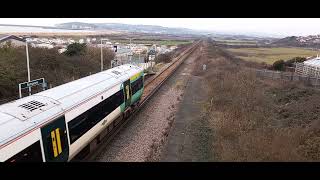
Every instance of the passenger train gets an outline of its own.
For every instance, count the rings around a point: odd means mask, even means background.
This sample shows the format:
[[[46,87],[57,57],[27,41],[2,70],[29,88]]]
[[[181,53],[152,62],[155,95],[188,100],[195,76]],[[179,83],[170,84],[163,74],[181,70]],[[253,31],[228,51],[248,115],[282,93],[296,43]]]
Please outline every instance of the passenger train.
[[[0,162],[15,162],[32,161],[45,162],[70,161],[115,120],[122,117],[127,110],[138,103],[141,98],[144,88],[144,73],[142,68],[130,64],[126,64],[58,86],[36,94],[10,102],[6,104],[0,105]]]

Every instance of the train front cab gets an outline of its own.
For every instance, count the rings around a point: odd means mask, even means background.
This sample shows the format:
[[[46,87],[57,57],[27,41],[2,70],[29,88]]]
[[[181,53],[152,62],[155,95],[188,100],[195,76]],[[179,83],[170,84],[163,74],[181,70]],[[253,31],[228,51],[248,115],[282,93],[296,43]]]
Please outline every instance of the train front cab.
[[[138,103],[142,95],[144,86],[143,87],[144,81],[144,76],[143,72],[140,72],[130,78],[130,82],[132,94],[131,101],[131,105]]]
[[[128,108],[138,103],[142,95],[144,86],[143,85],[144,79],[143,72],[140,72],[131,77],[122,84],[121,89],[123,89],[124,97],[124,103],[121,107],[121,111],[124,112],[131,108]]]

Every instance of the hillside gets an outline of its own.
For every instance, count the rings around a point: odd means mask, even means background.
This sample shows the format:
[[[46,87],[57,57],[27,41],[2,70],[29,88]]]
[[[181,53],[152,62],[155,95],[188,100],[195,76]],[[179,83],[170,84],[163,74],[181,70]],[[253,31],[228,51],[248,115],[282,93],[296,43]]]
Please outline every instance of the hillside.
[[[310,35],[308,36],[291,36],[283,38],[273,42],[272,44],[274,45],[283,46],[303,47],[316,48],[320,48],[320,35]]]
[[[55,26],[59,28],[70,29],[81,29],[102,30],[112,30],[128,32],[148,33],[165,34],[204,34],[201,32],[185,28],[172,28],[159,26],[151,25],[133,25],[129,24],[113,23],[93,23],[73,22],[69,22],[67,23],[58,24]]]

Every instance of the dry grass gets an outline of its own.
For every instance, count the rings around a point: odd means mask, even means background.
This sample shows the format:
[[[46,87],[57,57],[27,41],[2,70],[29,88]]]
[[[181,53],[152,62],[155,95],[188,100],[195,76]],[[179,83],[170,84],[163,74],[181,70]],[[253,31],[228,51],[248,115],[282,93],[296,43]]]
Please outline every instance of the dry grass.
[[[271,64],[276,61],[281,59],[283,60],[287,60],[296,57],[305,57],[314,56],[319,52],[308,49],[300,48],[238,48],[234,49],[227,49],[239,58],[243,59],[244,60],[256,62],[264,62],[268,64]]]
[[[301,85],[267,80],[258,79],[254,74],[245,70],[245,63],[240,62],[236,63],[229,57],[224,56],[219,49],[209,45],[207,57],[208,57],[208,72],[205,76],[209,82],[210,90],[210,98],[206,107],[209,121],[215,132],[213,152],[218,161],[320,161],[320,130],[318,130],[320,125],[318,116],[320,108],[320,93],[316,91]]]
[[[155,72],[157,72],[161,70],[165,64],[166,63],[161,63],[163,62],[159,63],[158,63],[154,65],[153,70]]]

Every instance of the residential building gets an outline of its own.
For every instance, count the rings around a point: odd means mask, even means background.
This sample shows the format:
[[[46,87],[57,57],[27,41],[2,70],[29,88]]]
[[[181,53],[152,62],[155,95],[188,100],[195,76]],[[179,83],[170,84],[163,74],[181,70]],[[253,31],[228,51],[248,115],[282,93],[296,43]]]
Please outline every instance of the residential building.
[[[25,43],[25,39],[12,35],[0,35],[0,47],[1,47],[7,43],[8,41],[12,47],[18,47],[27,45]]]
[[[307,60],[302,63],[296,63],[296,65],[295,72],[300,75],[312,77],[320,78],[320,57],[316,56],[318,57],[308,60]]]

